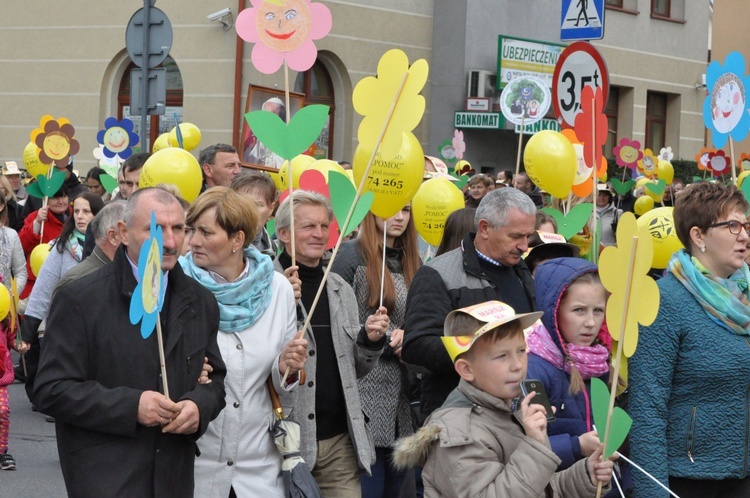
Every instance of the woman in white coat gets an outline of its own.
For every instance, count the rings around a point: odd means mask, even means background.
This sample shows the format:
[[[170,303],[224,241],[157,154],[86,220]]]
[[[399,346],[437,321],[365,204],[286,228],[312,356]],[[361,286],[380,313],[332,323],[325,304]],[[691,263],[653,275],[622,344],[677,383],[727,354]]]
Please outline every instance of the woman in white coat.
[[[258,216],[254,203],[226,187],[215,187],[206,192],[192,204],[187,215],[189,254],[179,260],[183,270],[215,294],[220,308],[220,320],[218,342],[227,370],[225,381],[226,407],[209,425],[207,432],[198,440],[200,455],[195,462],[195,495],[205,498],[211,497],[224,498],[235,496],[284,497],[284,488],[281,470],[282,457],[275,446],[271,429],[274,419],[266,381],[270,374],[277,393],[284,399],[296,385],[296,376],[307,359],[306,339],[296,339],[296,311],[292,287],[284,276],[274,272],[271,259],[257,251],[251,244],[255,236]],[[288,365],[293,375],[286,388],[281,387],[280,380]]]

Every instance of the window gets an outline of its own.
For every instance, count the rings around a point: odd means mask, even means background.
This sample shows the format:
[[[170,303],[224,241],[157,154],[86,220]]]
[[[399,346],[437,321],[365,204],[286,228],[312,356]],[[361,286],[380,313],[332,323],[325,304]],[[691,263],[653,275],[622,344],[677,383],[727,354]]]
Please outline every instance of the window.
[[[651,13],[658,16],[662,17],[671,18],[671,0],[651,0]]]
[[[618,118],[619,96],[619,88],[614,87],[610,87],[610,90],[607,104],[604,110],[604,112],[607,118],[608,128],[607,140],[604,147],[604,157],[613,157],[613,149],[617,142],[617,128]]]
[[[158,67],[167,69],[166,82],[167,90],[165,115],[150,116],[147,123],[148,142],[151,147],[159,135],[170,131],[175,125],[175,117],[182,123],[183,105],[183,83],[179,69],[173,58],[169,57]],[[134,124],[134,131],[142,136],[140,115],[130,115],[130,86],[131,70],[137,68],[132,61],[126,69],[121,80],[118,95],[118,119],[126,117],[132,120]]]
[[[316,159],[332,159],[332,154],[335,102],[333,85],[329,73],[325,67],[320,61],[316,61],[310,70],[303,73],[299,73],[294,85],[294,92],[305,94],[305,105],[314,104],[323,104],[330,107],[328,119],[324,128],[314,145],[314,149],[313,154]]]
[[[648,92],[647,96],[646,117],[646,139],[645,147],[657,153],[661,148],[665,147],[666,135],[667,109],[667,95],[662,93],[652,92]]]
[[[623,8],[623,0],[606,0],[606,5],[611,6]]]

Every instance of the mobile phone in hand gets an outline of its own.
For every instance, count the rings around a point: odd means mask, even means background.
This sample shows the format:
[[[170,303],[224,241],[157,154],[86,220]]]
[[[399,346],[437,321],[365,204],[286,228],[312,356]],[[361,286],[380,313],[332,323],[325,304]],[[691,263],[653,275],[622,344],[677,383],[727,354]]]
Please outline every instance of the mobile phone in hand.
[[[546,411],[546,418],[548,422],[553,422],[556,418],[551,406],[550,401],[543,383],[539,380],[531,379],[522,381],[520,385],[523,396],[525,397],[532,392],[536,392],[536,394],[529,403],[542,405]]]

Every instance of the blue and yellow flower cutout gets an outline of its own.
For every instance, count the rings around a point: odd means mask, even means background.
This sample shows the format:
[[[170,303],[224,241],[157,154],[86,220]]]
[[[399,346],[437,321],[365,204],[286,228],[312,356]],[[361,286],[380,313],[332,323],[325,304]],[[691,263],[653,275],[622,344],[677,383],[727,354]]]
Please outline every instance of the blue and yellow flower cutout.
[[[719,61],[714,61],[708,66],[706,74],[706,82],[708,94],[704,101],[703,110],[704,124],[712,133],[713,142],[715,147],[720,148],[725,145],[729,136],[735,141],[743,141],[750,130],[750,114],[748,114],[748,97],[747,93],[750,89],[750,76],[745,76],[746,63],[743,56],[738,52],[732,52],[726,58],[723,66]]]
[[[118,121],[115,117],[108,117],[105,121],[104,125],[105,129],[98,132],[97,137],[98,143],[103,145],[103,152],[106,157],[113,158],[117,156],[124,161],[132,155],[132,147],[138,144],[140,139],[137,133],[134,132],[134,124],[130,119],[124,118]]]
[[[141,336],[146,340],[153,332],[158,318],[158,314],[163,307],[165,286],[164,281],[164,276],[161,266],[163,251],[163,241],[162,228],[156,224],[155,212],[151,212],[150,236],[143,244],[140,251],[138,262],[138,272],[139,282],[134,291],[131,300],[129,314],[130,322],[134,325],[141,321]]]

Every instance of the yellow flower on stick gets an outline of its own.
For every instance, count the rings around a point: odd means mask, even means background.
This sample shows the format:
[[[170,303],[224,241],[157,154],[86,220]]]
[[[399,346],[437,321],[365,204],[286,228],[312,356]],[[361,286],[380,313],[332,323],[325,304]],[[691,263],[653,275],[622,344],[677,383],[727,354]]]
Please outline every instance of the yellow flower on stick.
[[[426,83],[429,69],[426,60],[420,59],[410,66],[407,55],[402,50],[394,49],[385,53],[380,59],[377,70],[377,77],[366,77],[356,85],[353,95],[353,104],[356,112],[364,117],[358,129],[358,139],[361,146],[368,150],[373,150],[375,146],[391,108],[394,108],[393,113],[380,146],[381,157],[391,157],[396,155],[402,147],[403,132],[410,132],[419,124],[425,109],[425,99],[420,93]],[[395,106],[394,103],[406,74],[406,79]]]
[[[606,248],[601,254],[599,272],[603,285],[611,294],[607,302],[606,315],[608,328],[614,340],[619,340],[621,329],[624,322],[624,333],[623,352],[626,357],[631,357],[636,350],[638,339],[638,325],[650,325],[655,319],[658,313],[660,294],[656,283],[648,274],[653,256],[653,242],[647,230],[639,228],[633,213],[626,213],[620,218],[616,236],[618,245]],[[635,256],[632,262],[632,272],[629,276],[631,268],[631,258],[633,254],[633,240],[637,237]]]

